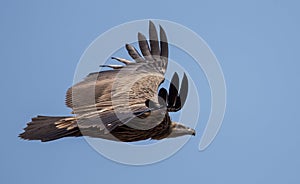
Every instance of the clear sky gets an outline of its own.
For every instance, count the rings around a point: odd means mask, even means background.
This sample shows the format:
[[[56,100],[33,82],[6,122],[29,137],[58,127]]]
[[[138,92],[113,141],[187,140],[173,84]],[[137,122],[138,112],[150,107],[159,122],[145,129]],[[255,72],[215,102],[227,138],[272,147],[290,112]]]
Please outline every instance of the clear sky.
[[[296,184],[300,183],[300,151],[299,80],[300,6],[299,2],[274,0],[258,1],[208,1],[182,2],[155,0],[145,2],[139,1],[52,1],[31,0],[27,1],[0,1],[0,47],[1,65],[0,69],[1,91],[1,132],[0,183],[74,183],[206,183],[215,184],[223,183],[264,184],[268,183],[277,184],[285,183]],[[198,152],[198,145],[204,125],[200,124],[196,129],[200,133],[191,139],[181,150],[167,160],[147,166],[131,166],[119,164],[105,158],[92,149],[83,138],[65,139],[47,143],[21,141],[17,136],[28,121],[37,114],[52,115],[61,115],[68,114],[70,110],[64,106],[64,93],[72,83],[75,69],[80,57],[89,44],[100,34],[113,27],[125,22],[145,18],[170,20],[184,25],[199,34],[209,45],[219,60],[225,76],[227,87],[227,106],[225,118],[221,130],[211,146],[203,152]],[[203,112],[210,111],[204,107]]]

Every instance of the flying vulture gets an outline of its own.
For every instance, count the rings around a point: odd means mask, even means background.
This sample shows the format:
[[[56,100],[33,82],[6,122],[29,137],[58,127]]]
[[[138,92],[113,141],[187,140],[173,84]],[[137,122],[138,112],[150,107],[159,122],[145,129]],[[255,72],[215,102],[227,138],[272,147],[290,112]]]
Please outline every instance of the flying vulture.
[[[141,54],[131,44],[126,44],[126,49],[131,57],[134,61],[130,61],[122,58],[112,57],[114,59],[122,63],[122,65],[100,65],[103,67],[109,67],[113,70],[109,70],[91,73],[82,81],[74,85],[66,91],[66,105],[72,109],[73,116],[40,116],[34,117],[24,130],[26,130],[18,136],[26,140],[39,140],[43,142],[50,141],[66,137],[71,137],[86,136],[124,142],[130,142],[151,139],[158,140],[166,138],[175,137],[186,135],[195,135],[195,130],[176,122],[171,121],[169,113],[179,111],[184,105],[186,101],[188,92],[188,80],[186,75],[184,74],[180,85],[178,74],[175,72],[170,82],[168,90],[159,86],[164,82],[164,75],[166,71],[168,63],[168,44],[166,34],[163,28],[160,25],[159,40],[155,26],[150,20],[149,25],[149,42],[143,34],[138,33],[138,42]]]

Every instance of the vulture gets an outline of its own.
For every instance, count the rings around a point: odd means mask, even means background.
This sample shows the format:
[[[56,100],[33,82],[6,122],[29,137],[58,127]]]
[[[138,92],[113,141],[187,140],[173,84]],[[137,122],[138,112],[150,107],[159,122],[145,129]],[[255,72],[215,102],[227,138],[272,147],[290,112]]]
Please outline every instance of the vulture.
[[[112,69],[91,73],[81,81],[68,89],[66,95],[66,106],[72,109],[72,116],[38,116],[33,118],[27,125],[19,137],[26,140],[39,140],[43,142],[55,140],[65,137],[72,137],[87,136],[95,138],[100,138],[114,141],[129,142],[145,140],[150,139],[157,140],[188,135],[195,135],[195,130],[184,125],[171,120],[169,113],[181,110],[186,101],[188,93],[188,78],[184,73],[180,84],[178,75],[175,71],[167,89],[160,86],[165,80],[164,76],[167,68],[169,51],[167,37],[163,28],[159,25],[159,35],[153,22],[149,21],[149,40],[142,34],[138,32],[138,42],[140,53],[133,45],[129,44],[125,45],[127,52],[134,61],[116,57],[111,58],[118,61],[121,65],[101,65],[101,67],[108,67]]]

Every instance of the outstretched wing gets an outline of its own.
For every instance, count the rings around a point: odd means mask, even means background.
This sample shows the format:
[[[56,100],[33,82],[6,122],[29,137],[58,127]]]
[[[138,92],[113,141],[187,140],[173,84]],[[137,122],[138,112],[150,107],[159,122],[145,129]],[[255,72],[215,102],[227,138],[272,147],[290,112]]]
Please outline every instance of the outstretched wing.
[[[105,129],[111,130],[120,125],[127,124],[141,128],[150,128],[155,126],[161,122],[166,112],[164,108],[154,108],[146,106],[146,100],[152,100],[158,104],[158,97],[157,93],[159,85],[164,81],[164,76],[168,62],[168,46],[166,34],[162,27],[160,27],[160,41],[158,41],[158,35],[154,25],[150,20],[149,27],[150,46],[144,34],[138,33],[138,41],[142,56],[131,44],[126,44],[126,48],[129,54],[136,62],[133,62],[119,58],[113,58],[125,64],[126,65],[103,65],[114,69],[90,74],[81,82],[68,89],[66,97],[66,105],[72,108],[77,117],[83,120],[81,124],[84,127],[88,127],[95,126],[101,129]],[[100,116],[102,123],[94,124]],[[143,118],[148,114],[153,116],[150,118]]]

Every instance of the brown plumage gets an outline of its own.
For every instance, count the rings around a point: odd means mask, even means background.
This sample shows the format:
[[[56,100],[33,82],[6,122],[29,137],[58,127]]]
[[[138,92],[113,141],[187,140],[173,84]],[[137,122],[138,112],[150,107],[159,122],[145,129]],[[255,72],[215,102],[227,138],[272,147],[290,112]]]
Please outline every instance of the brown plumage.
[[[178,123],[171,121],[169,113],[179,111],[183,106],[186,100],[188,91],[188,80],[185,73],[179,89],[179,78],[176,72],[174,73],[168,92],[164,87],[158,91],[160,85],[164,80],[164,75],[166,71],[168,62],[168,44],[166,34],[162,27],[160,27],[160,42],[154,25],[150,20],[149,25],[149,45],[144,34],[138,33],[138,41],[142,56],[131,44],[126,44],[126,49],[135,62],[120,58],[112,57],[112,58],[126,65],[102,65],[102,67],[109,67],[114,69],[89,74],[85,79],[68,89],[66,96],[66,105],[72,109],[75,116],[63,117],[38,116],[34,118],[27,125],[24,132],[18,136],[24,139],[33,140],[50,141],[65,137],[87,136],[125,142],[129,142],[150,139],[154,139],[159,140],[165,138],[186,135],[195,135],[195,131]]]

